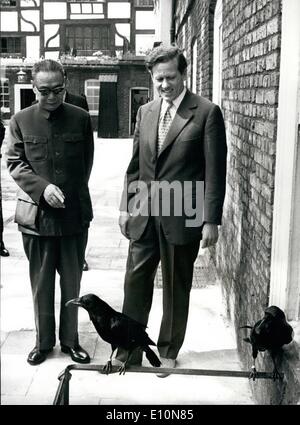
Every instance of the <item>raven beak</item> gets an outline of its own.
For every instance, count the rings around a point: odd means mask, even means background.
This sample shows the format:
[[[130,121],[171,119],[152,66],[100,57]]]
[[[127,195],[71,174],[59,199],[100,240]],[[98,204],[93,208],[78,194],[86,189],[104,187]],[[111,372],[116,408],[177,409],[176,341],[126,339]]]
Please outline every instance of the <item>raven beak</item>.
[[[75,298],[73,299],[72,299],[67,302],[66,302],[65,306],[67,307],[71,304],[78,305],[76,306],[80,306],[82,305],[81,302],[81,298]]]

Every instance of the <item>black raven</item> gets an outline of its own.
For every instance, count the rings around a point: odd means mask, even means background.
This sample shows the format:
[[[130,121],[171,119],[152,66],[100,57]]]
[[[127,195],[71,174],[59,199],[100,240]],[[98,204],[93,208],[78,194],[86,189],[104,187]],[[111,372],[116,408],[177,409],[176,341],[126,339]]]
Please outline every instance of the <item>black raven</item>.
[[[136,321],[124,314],[116,311],[105,302],[97,296],[93,294],[88,294],[78,298],[70,300],[66,303],[66,306],[72,304],[83,307],[89,314],[90,319],[100,337],[105,341],[111,344],[112,352],[108,361],[103,370],[108,374],[112,371],[112,364],[111,362],[114,351],[119,347],[126,350],[128,353],[126,360],[119,370],[120,375],[125,373],[127,363],[134,349],[139,348],[143,350],[152,366],[158,367],[162,364],[155,353],[150,349],[149,345],[156,345],[149,337],[145,330],[146,326]]]
[[[254,326],[247,325],[240,328],[251,328],[250,337],[244,338],[244,340],[252,345],[253,364],[251,370],[249,378],[255,380],[257,372],[255,366],[255,361],[259,351],[269,351],[274,364],[273,377],[273,381],[281,377],[276,364],[275,358],[282,346],[291,342],[293,338],[293,329],[286,320],[285,314],[281,309],[276,306],[270,306],[265,310],[265,314],[263,318],[256,322]]]

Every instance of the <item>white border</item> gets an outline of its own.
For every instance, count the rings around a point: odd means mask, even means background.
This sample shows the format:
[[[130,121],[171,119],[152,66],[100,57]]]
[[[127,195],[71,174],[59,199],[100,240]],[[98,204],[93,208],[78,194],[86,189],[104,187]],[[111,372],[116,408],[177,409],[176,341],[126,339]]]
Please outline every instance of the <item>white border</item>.
[[[300,286],[299,277],[300,251],[299,247],[300,229],[299,223],[300,217],[299,204],[294,200],[299,199],[300,182],[295,182],[299,177],[296,172],[300,165],[297,161],[297,134],[299,122],[300,44],[300,27],[299,23],[300,9],[300,0],[282,0],[282,31],[280,75],[277,140],[275,183],[271,271],[270,294],[269,305],[274,304],[284,309],[287,314],[289,320],[299,320],[299,290]],[[294,251],[298,245],[298,253]],[[293,281],[298,276],[297,282]],[[298,219],[298,226],[295,225]]]

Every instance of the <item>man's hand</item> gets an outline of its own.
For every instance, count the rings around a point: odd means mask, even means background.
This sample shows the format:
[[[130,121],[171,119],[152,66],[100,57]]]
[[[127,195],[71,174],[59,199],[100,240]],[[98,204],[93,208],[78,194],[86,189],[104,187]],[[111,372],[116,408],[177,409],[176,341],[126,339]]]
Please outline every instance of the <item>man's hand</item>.
[[[43,194],[44,198],[49,205],[54,208],[65,208],[64,201],[65,197],[63,193],[60,188],[52,184],[49,184],[45,189]]]
[[[209,223],[205,223],[203,227],[202,233],[201,248],[206,248],[213,245],[217,243],[218,237],[218,225]]]
[[[119,226],[122,234],[128,239],[130,239],[129,238],[126,232],[126,228],[127,222],[130,216],[129,213],[122,211],[121,212],[119,218]]]

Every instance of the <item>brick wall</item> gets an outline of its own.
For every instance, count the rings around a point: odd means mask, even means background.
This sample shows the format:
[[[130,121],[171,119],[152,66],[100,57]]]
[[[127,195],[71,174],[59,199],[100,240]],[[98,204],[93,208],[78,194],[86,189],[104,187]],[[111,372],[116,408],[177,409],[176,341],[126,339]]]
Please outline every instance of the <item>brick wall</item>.
[[[281,0],[223,0],[223,19],[222,108],[225,121],[228,144],[228,161],[227,186],[222,227],[219,242],[214,250],[217,269],[222,282],[224,297],[227,303],[229,316],[235,325],[239,353],[246,369],[252,365],[251,348],[243,339],[247,332],[238,328],[246,324],[252,324],[263,316],[264,309],[268,305],[270,274],[275,163],[281,31]],[[192,38],[196,37],[198,41],[198,65],[197,92],[210,99],[212,93],[213,45],[213,13],[216,1],[190,1],[178,0],[176,14],[177,42],[185,51],[189,59],[191,55],[190,48]],[[275,403],[283,402],[283,388],[285,384],[280,383],[275,386],[269,382],[255,382],[255,396],[260,402]],[[257,364],[259,370],[273,370],[268,354],[259,354]]]
[[[188,61],[188,79],[191,74],[191,48],[193,40],[197,39],[198,62],[197,77],[197,93],[209,99],[212,99],[212,83],[213,61],[213,13],[217,0],[205,0],[200,2],[192,0],[179,0],[177,3],[176,17],[177,15],[176,24],[177,42],[179,46],[185,50],[185,54]]]
[[[217,265],[222,277],[227,298],[232,300],[229,304],[230,313],[237,327],[238,348],[242,356],[250,365],[250,351],[242,339],[243,333],[238,327],[247,323],[253,323],[262,317],[264,308],[268,305],[272,232],[272,210],[274,190],[275,159],[280,53],[280,0],[239,0],[223,0],[223,80],[222,103],[227,132],[229,152],[228,159],[227,189],[223,223],[220,241],[217,248]]]

